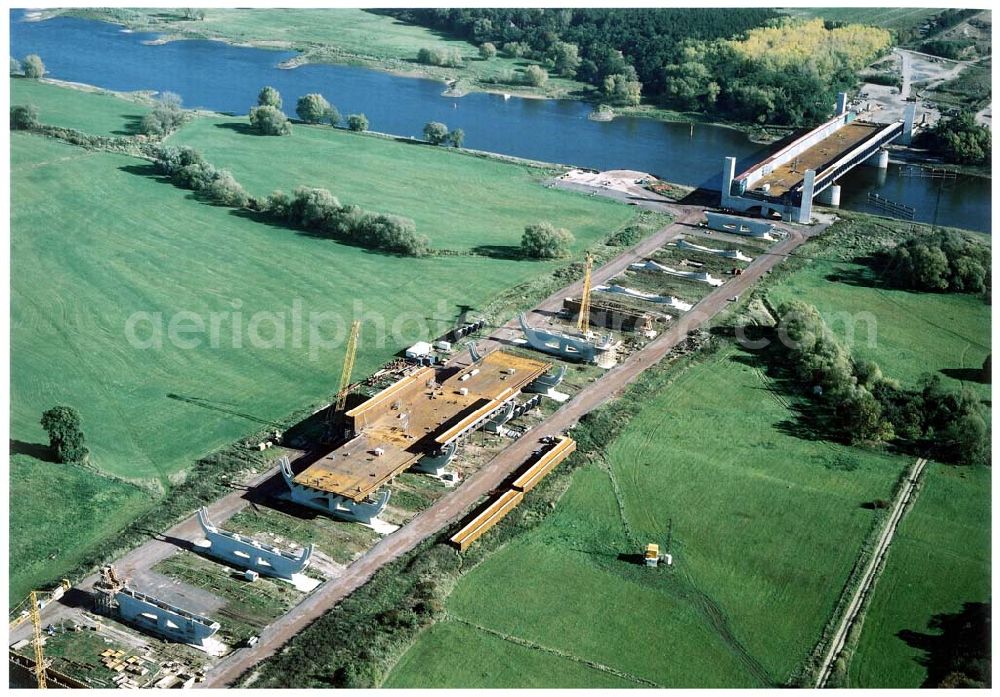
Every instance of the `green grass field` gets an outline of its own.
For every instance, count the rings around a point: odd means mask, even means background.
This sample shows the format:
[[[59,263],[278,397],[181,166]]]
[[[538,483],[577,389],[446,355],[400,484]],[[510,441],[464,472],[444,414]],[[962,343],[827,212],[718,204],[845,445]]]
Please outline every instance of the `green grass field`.
[[[815,305],[834,332],[861,358],[875,360],[885,374],[913,388],[925,373],[938,373],[949,386],[959,388],[963,369],[979,369],[990,350],[990,306],[979,296],[956,293],[921,293],[866,285],[871,277],[869,270],[858,264],[827,259],[821,251],[820,257],[809,261],[806,267],[767,292],[774,303],[795,299]],[[989,386],[968,380],[964,383],[975,389],[987,400],[990,394]],[[842,283],[831,279],[860,276],[863,284]]]
[[[40,580],[54,578],[81,560],[90,545],[100,537],[113,534],[153,503],[149,493],[130,485],[114,481],[79,467],[53,463],[32,456],[29,452],[38,452],[15,443],[10,461],[9,554],[8,600],[12,604],[20,602]]]
[[[163,479],[184,467],[194,457],[329,394],[335,382],[342,351],[310,352],[307,325],[297,349],[291,332],[292,300],[300,301],[305,322],[311,312],[333,312],[346,320],[357,302],[375,319],[364,331],[356,374],[368,373],[410,341],[435,335],[451,325],[462,303],[477,307],[503,289],[550,270],[553,264],[459,256],[416,260],[377,254],[247,220],[229,211],[194,201],[190,194],[142,173],[144,164],[126,157],[94,153],[20,134],[13,138],[13,434],[28,442],[41,442],[38,414],[52,403],[66,401],[81,409],[96,465],[126,477]],[[372,193],[362,203],[420,217],[444,245],[517,244],[522,226],[545,213],[556,223],[577,228],[579,247],[616,228],[632,214],[626,207],[541,188],[522,167],[342,134],[367,148],[356,152],[358,165],[381,149],[416,151],[443,176],[452,162],[468,185],[455,196],[469,195],[476,182],[495,193],[484,214],[472,205],[466,217],[424,200],[406,202],[406,185],[383,189],[385,206]],[[162,313],[164,331],[171,315],[181,310],[198,313],[210,323],[209,313],[221,313],[216,349],[205,339],[196,351],[165,345],[163,350],[133,349],[125,339],[125,323],[134,312]],[[248,328],[254,312],[285,312],[287,349],[236,347],[230,337],[237,310]],[[242,178],[262,177],[262,161],[293,176],[298,150],[283,155],[258,149],[237,172]],[[498,213],[505,192],[524,196],[527,208]],[[272,322],[261,322],[258,333],[266,340],[275,334]],[[337,327],[330,322],[318,330],[332,337]],[[142,321],[143,338],[151,336],[150,322]],[[357,174],[360,183],[370,171]]]
[[[396,141],[320,126],[295,125],[291,137],[260,137],[244,132],[244,120],[204,118],[189,124],[170,142],[198,147],[214,165],[230,169],[251,194],[263,196],[278,188],[287,192],[301,185],[327,188],[343,202],[414,218],[418,232],[428,235],[434,248],[469,249],[482,245],[517,246],[525,224],[544,219],[569,229],[577,239],[577,252],[626,221],[632,214],[626,206],[608,200],[540,186],[543,170],[453,152],[437,147]]]
[[[990,509],[991,474],[987,468],[957,468],[930,463],[918,500],[899,527],[863,625],[861,636],[849,669],[849,686],[869,688],[920,687],[928,671],[920,662],[926,656],[924,651],[908,644],[899,634],[906,631],[935,635],[928,622],[936,615],[959,613],[966,602],[991,602]]]
[[[447,601],[448,612],[458,618],[668,687],[723,687],[783,684],[811,650],[829,616],[874,519],[863,503],[888,495],[907,460],[791,436],[782,426],[795,416],[758,371],[739,360],[743,354],[729,350],[682,373],[673,384],[654,395],[606,452],[631,534],[625,530],[609,474],[593,464],[578,471],[556,511],[537,528],[507,546],[463,577]],[[428,656],[423,636],[390,676],[388,685],[438,687],[442,666],[432,660],[409,660],[409,655]],[[673,569],[648,570],[618,556],[637,554],[646,541],[665,543],[668,522],[673,521]],[[447,685],[472,681],[480,645],[469,642],[444,659],[459,675],[449,677]],[[558,675],[550,676],[548,686],[561,686]]]
[[[434,337],[452,326],[463,306],[480,307],[513,286],[545,275],[560,264],[462,255],[415,259],[378,254],[253,221],[228,210],[195,200],[192,194],[157,179],[142,160],[79,148],[17,132],[11,138],[11,313],[11,438],[29,446],[46,443],[39,415],[54,404],[68,404],[80,410],[93,464],[100,470],[167,489],[196,458],[330,396],[339,376],[346,327],[356,315],[365,320],[355,375],[368,374],[412,341]],[[577,251],[618,228],[634,214],[627,207],[541,187],[532,168],[321,129],[297,128],[283,153],[259,139],[218,128],[208,119],[191,125],[203,145],[216,133],[224,153],[252,145],[236,172],[261,193],[305,183],[330,186],[346,200],[415,217],[440,247],[517,246],[524,225],[544,217],[577,232]],[[142,109],[120,98],[18,80],[13,94],[39,104],[44,122],[113,135]],[[74,566],[69,554],[42,564],[33,548],[15,546],[10,560],[19,570],[18,591]],[[114,532],[143,508],[123,502],[110,523],[81,516],[71,540],[74,551]],[[59,530],[34,507],[18,507],[12,515],[12,535],[58,539]],[[378,184],[383,166],[415,177],[422,168],[453,188],[453,195],[435,200],[409,180]],[[350,147],[350,161],[333,170],[315,165],[302,176],[296,165],[319,150]],[[184,348],[192,320],[204,322],[194,348]],[[139,313],[134,333],[147,348],[129,342],[125,326]],[[69,514],[86,504],[73,494],[62,503]],[[334,177],[350,171],[351,188],[338,187]],[[310,316],[322,318],[314,325],[321,342],[310,342]],[[506,196],[524,199],[522,209],[503,205]],[[181,333],[170,339],[170,320]],[[154,502],[145,492],[138,504]]]
[[[451,619],[432,625],[424,634],[416,646],[406,654],[383,687],[396,689],[418,687],[429,684],[445,688],[478,689],[533,688],[539,689],[551,687],[553,675],[558,675],[560,684],[568,688],[595,688],[618,689],[638,686],[634,682],[561,656],[518,645]],[[460,672],[454,669],[454,659],[465,656],[474,657]],[[406,680],[416,674],[429,677],[425,683],[411,684]]]
[[[138,29],[197,38],[215,38],[237,43],[297,49],[311,61],[359,64],[401,72],[418,73],[437,78],[458,78],[464,87],[477,85],[489,88],[555,97],[591,88],[586,84],[552,75],[543,88],[491,85],[485,81],[506,71],[517,70],[535,62],[498,56],[490,60],[480,59],[477,46],[465,41],[449,37],[427,28],[402,22],[390,17],[355,8],[318,9],[291,8],[275,9],[206,8],[204,20],[187,20],[176,10],[149,9],[127,10],[75,10],[75,14],[121,22]],[[455,68],[422,65],[415,61],[420,48],[458,50],[463,58],[463,67]]]
[[[39,120],[45,124],[74,129],[97,135],[133,135],[135,131],[131,130],[149,110],[142,104],[107,93],[63,87],[37,80],[9,78],[11,105],[33,104],[39,108]]]

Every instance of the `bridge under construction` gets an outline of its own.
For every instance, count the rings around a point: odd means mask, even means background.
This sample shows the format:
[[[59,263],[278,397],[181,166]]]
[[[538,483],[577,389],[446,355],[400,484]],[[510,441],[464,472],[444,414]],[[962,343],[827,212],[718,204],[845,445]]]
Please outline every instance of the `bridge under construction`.
[[[886,124],[871,123],[857,118],[857,113],[847,110],[846,93],[838,95],[837,116],[796,139],[768,157],[739,174],[735,174],[736,160],[733,156],[724,159],[721,207],[735,211],[758,214],[767,218],[778,215],[784,220],[806,224],[810,222],[814,197],[826,205],[838,206],[840,201],[840,187],[836,181],[859,164],[867,164],[885,169],[888,164],[887,144],[899,139],[909,145],[915,116],[916,102],[908,103],[904,120]]]
[[[295,476],[287,459],[282,462],[282,472],[293,501],[325,512],[342,519],[371,524],[388,503],[389,491],[385,486],[399,474],[410,468],[439,475],[454,456],[460,440],[480,427],[499,427],[514,416],[518,397],[524,391],[531,391],[551,367],[549,363],[498,350],[490,353],[466,368],[446,368],[424,367],[408,375],[345,414],[347,441]]]

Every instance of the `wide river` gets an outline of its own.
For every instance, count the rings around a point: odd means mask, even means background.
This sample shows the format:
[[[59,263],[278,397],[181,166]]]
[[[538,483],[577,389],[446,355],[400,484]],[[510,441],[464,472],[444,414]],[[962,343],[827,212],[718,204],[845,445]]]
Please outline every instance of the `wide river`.
[[[276,67],[294,53],[231,46],[218,41],[188,40],[151,45],[157,35],[128,32],[116,25],[96,21],[62,17],[39,22],[24,21],[22,10],[10,11],[11,55],[40,54],[51,78],[90,84],[117,91],[155,90],[177,92],[187,106],[237,114],[247,113],[262,85],[273,85],[283,94],[285,111],[291,115],[296,98],[310,92],[320,92],[344,114],[364,112],[374,130],[419,138],[426,121],[439,121],[464,130],[466,147],[534,159],[598,169],[631,169],[649,172],[674,183],[718,189],[723,158],[733,154],[746,166],[765,155],[769,147],[752,143],[742,132],[724,127],[663,122],[641,118],[619,117],[608,123],[587,119],[593,107],[580,101],[509,98],[495,94],[472,93],[460,98],[444,97],[442,82],[397,76],[381,71],[341,65],[306,65],[291,70]],[[868,191],[876,191],[886,198],[916,208],[916,220],[990,232],[991,180],[963,175],[951,182],[902,176],[900,166],[891,165],[888,173],[861,166],[841,179],[843,208],[879,213],[867,204]]]

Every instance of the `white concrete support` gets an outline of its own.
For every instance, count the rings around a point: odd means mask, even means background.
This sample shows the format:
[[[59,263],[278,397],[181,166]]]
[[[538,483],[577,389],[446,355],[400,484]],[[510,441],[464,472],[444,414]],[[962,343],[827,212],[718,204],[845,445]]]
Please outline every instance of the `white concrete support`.
[[[802,199],[798,214],[797,222],[801,224],[808,224],[811,219],[811,212],[816,173],[815,170],[810,169],[805,172],[802,190]]]
[[[916,109],[916,101],[908,101],[906,107],[905,106],[903,131],[901,139],[903,145],[911,145]]]
[[[881,169],[887,169],[889,161],[889,154],[886,149],[882,148],[875,153],[870,157],[864,161],[864,164]]]
[[[838,92],[836,99],[836,113],[838,116],[844,114],[847,110],[847,92]]]
[[[835,207],[839,207],[841,198],[841,186],[834,184],[822,191],[817,197],[817,200],[824,205]]]
[[[725,157],[724,164],[722,182],[722,207],[728,207],[728,201],[731,196],[733,182],[735,178],[736,157]]]

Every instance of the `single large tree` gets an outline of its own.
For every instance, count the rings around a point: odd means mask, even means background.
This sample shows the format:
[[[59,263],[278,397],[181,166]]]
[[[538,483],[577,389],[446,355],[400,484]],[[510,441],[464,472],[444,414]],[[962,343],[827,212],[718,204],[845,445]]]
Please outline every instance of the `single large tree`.
[[[84,435],[81,429],[81,420],[78,412],[70,406],[56,406],[43,413],[41,420],[41,426],[48,432],[50,445],[60,462],[67,463],[85,461],[89,453],[84,443]]]
[[[280,110],[282,106],[282,100],[279,92],[273,86],[266,86],[258,93],[258,106],[270,106]]]
[[[557,258],[569,256],[570,247],[574,240],[573,234],[563,228],[556,228],[549,222],[543,221],[525,227],[521,242],[521,249],[524,256],[531,258]]]
[[[365,114],[362,113],[358,114],[352,114],[348,116],[347,122],[349,130],[361,132],[367,131],[369,127],[369,122]]]
[[[39,113],[38,108],[31,103],[26,105],[18,105],[10,107],[10,128],[13,130],[26,130],[36,127],[39,123],[38,119]]]
[[[252,107],[249,117],[252,127],[263,135],[289,135],[291,132],[291,127],[286,116],[278,108],[268,105]]]
[[[448,140],[452,146],[458,148],[462,147],[464,140],[464,129],[457,128],[448,133]]]
[[[46,71],[44,64],[39,56],[35,54],[27,55],[22,63],[22,67],[25,77],[36,79],[43,77]]]
[[[328,121],[332,125],[336,125],[340,120],[340,114],[320,93],[310,93],[300,98],[297,103],[296,112],[300,119],[307,123],[317,123]]]
[[[447,126],[440,122],[436,122],[432,121],[427,123],[423,130],[425,140],[435,145],[439,145],[445,142],[448,138],[449,132]]]

